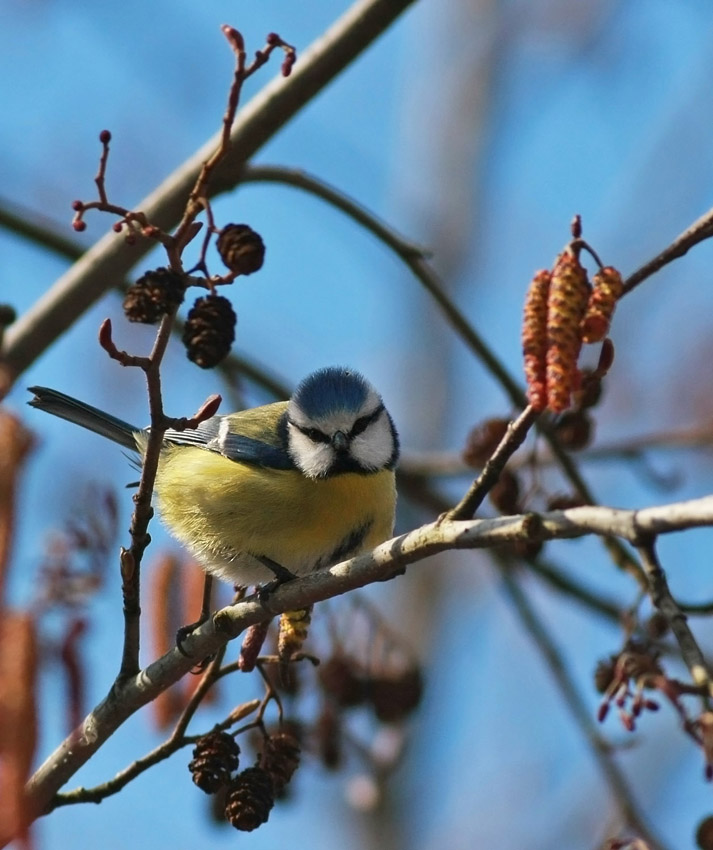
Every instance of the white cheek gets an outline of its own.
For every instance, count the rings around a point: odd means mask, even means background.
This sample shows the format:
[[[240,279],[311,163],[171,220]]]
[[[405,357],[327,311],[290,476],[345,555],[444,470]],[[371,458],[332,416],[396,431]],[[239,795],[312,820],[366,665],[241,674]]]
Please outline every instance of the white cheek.
[[[386,465],[392,458],[394,446],[390,423],[385,412],[380,415],[378,419],[367,428],[364,433],[354,438],[351,444],[350,454],[360,465],[367,469],[378,469]]]
[[[295,428],[290,427],[289,446],[289,453],[298,468],[309,478],[317,478],[325,475],[330,468],[334,460],[334,452],[330,445],[323,443],[315,443]]]

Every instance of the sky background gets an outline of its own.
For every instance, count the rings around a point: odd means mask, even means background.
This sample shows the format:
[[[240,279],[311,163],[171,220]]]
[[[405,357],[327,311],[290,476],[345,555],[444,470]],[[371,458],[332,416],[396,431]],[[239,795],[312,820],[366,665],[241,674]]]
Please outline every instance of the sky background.
[[[572,215],[582,214],[585,236],[604,260],[627,274],[658,252],[713,204],[713,10],[693,1],[422,0],[262,149],[255,161],[305,169],[349,194],[410,239],[430,247],[449,292],[507,367],[520,378],[520,318],[524,293],[534,269],[549,266],[567,240]],[[191,784],[182,752],[98,806],[65,807],[37,824],[38,848],[72,848],[281,846],[295,838],[312,847],[514,848],[590,850],[601,838],[612,807],[590,754],[483,553],[429,561],[370,594],[393,626],[413,642],[429,670],[424,704],[410,727],[411,744],[381,812],[359,813],[346,803],[350,771],[332,775],[314,763],[299,772],[292,800],[274,809],[269,824],[247,837],[209,824],[204,797]],[[70,237],[71,200],[93,198],[100,129],[113,132],[107,184],[110,198],[128,206],[136,203],[219,128],[233,63],[219,28],[225,21],[241,29],[251,50],[272,30],[303,51],[348,4],[281,0],[88,4],[71,0],[4,0],[0,45],[2,196],[63,227]],[[268,246],[265,268],[228,292],[239,316],[237,348],[292,386],[315,367],[339,363],[354,365],[378,386],[399,428],[405,452],[461,449],[470,428],[484,417],[511,412],[503,392],[448,328],[436,307],[389,251],[325,203],[288,187],[252,184],[215,201],[216,220],[250,222]],[[118,448],[24,406],[28,384],[53,386],[142,425],[147,418],[141,375],[110,361],[96,346],[97,327],[110,315],[118,347],[146,352],[154,331],[124,322],[118,297],[110,293],[22,375],[8,402],[37,434],[40,442],[24,474],[10,597],[18,607],[31,602],[48,530],[62,525],[90,481],[121,487],[132,476]],[[597,418],[596,440],[600,443],[711,422],[711,244],[703,244],[636,290],[619,307],[611,333],[618,353]],[[670,847],[691,848],[695,823],[711,811],[713,788],[704,782],[702,759],[667,706],[628,737],[612,716],[603,728],[614,743],[631,745],[620,756],[639,803]],[[599,501],[629,508],[710,493],[711,455],[661,450],[647,458],[655,473],[676,475],[675,487],[660,488],[648,470],[613,462],[583,466]],[[526,577],[528,597],[551,630],[594,714],[598,701],[590,676],[597,660],[620,648],[620,631]],[[23,312],[64,272],[67,262],[0,229],[0,298]],[[104,695],[118,666],[121,631],[118,574],[93,606],[87,644],[89,707]],[[672,536],[660,544],[673,591],[687,602],[710,599],[711,531]],[[568,573],[629,605],[634,593],[593,541],[553,544],[547,551]],[[149,718],[142,713],[127,723],[69,785],[100,783],[159,742]],[[219,376],[195,369],[176,344],[165,361],[164,403],[175,416],[190,413],[219,386]],[[65,735],[61,679],[49,669],[42,679],[40,761]],[[113,222],[95,212],[87,217],[86,245],[103,235]],[[239,680],[226,687],[228,703],[251,698],[256,682]],[[274,61],[248,81],[243,102],[279,71]],[[121,543],[126,543],[131,498],[121,489]],[[705,649],[713,637],[709,623],[697,617],[690,622]],[[398,531],[431,517],[403,508]],[[469,481],[442,482],[441,491],[456,499]],[[161,263],[158,251],[138,264],[137,273]],[[154,524],[156,548],[173,546]],[[207,729],[218,715],[207,712],[197,719]],[[247,389],[250,404],[267,398]]]

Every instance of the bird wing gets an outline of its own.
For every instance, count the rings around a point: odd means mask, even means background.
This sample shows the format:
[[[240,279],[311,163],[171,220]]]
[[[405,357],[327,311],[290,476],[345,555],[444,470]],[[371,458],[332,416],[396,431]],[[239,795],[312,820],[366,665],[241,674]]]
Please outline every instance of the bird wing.
[[[215,416],[199,424],[198,428],[179,431],[169,429],[165,435],[166,441],[173,444],[194,446],[218,453],[233,461],[278,469],[294,469],[294,464],[286,449],[284,421],[288,402],[278,402],[232,414]]]

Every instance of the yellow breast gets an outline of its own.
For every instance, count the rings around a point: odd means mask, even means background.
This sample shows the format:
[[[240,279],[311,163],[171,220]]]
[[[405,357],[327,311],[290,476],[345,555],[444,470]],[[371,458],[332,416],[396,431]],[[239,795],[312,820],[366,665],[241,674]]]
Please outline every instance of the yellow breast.
[[[169,447],[163,451],[156,482],[158,509],[169,530],[188,547],[205,568],[235,583],[252,584],[267,581],[272,577],[268,569],[256,562],[253,556],[264,556],[297,574],[304,574],[374,547],[392,534],[396,498],[393,471],[385,470],[370,474],[347,473],[317,480],[310,480],[296,470],[267,469],[232,461],[216,453],[193,447]]]

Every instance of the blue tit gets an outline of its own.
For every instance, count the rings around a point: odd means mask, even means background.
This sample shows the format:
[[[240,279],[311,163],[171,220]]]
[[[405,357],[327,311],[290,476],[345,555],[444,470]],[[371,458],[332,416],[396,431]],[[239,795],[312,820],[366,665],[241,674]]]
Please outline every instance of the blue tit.
[[[302,381],[289,401],[274,403],[227,415],[217,415],[201,423],[197,429],[166,432],[155,481],[155,495],[158,511],[166,526],[208,572],[234,584],[253,585],[269,582],[280,567],[297,576],[326,567],[374,547],[392,535],[396,497],[394,469],[399,453],[398,434],[379,394],[360,374],[344,368],[330,367],[314,372]],[[28,404],[89,429],[143,455],[149,433],[54,390],[32,386],[35,397]]]

